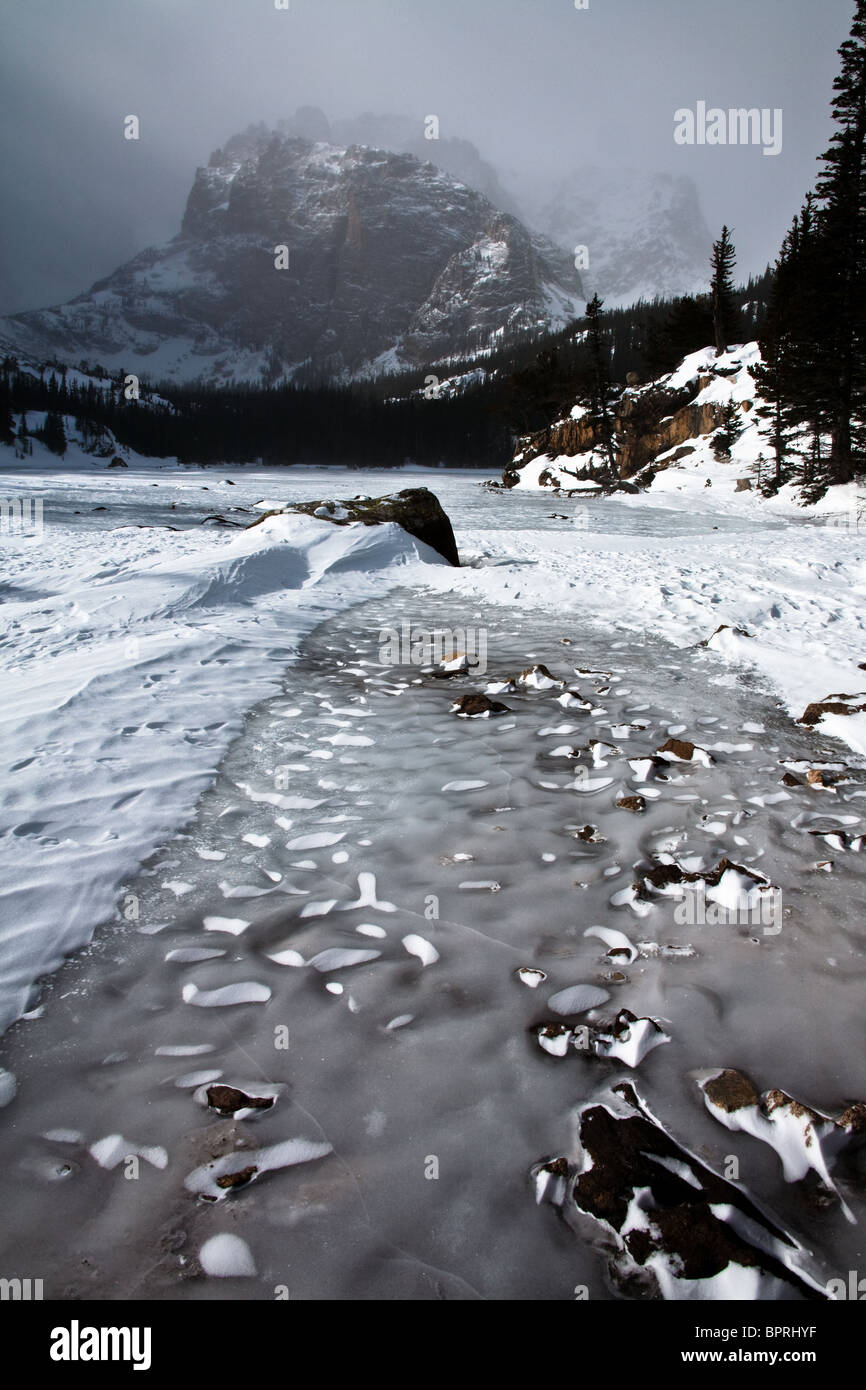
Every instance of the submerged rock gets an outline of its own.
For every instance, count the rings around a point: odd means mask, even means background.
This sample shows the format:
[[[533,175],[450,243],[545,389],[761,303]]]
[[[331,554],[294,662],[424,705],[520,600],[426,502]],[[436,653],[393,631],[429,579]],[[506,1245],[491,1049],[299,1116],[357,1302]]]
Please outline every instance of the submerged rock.
[[[631,1083],[619,1083],[599,1101],[583,1104],[578,1111],[577,1153],[564,1176],[561,1159],[543,1162],[532,1169],[537,1201],[546,1200],[559,1207],[569,1224],[580,1233],[587,1216],[613,1235],[618,1250],[609,1268],[622,1292],[664,1299],[826,1299],[826,1292],[793,1262],[805,1253],[791,1235],[752,1202],[740,1187],[716,1174],[680,1144],[660,1124],[641,1101]]]
[[[451,711],[460,717],[469,718],[486,717],[511,712],[509,707],[498,701],[492,700],[486,695],[482,693],[470,693],[463,696],[450,707]]]
[[[240,1089],[224,1084],[218,1084],[207,1087],[207,1098],[208,1106],[223,1115],[231,1114],[244,1109],[264,1110],[273,1107],[276,1098],[274,1096],[264,1097],[249,1096]]]
[[[786,1182],[802,1183],[813,1173],[829,1198],[839,1196],[829,1173],[838,1156],[853,1141],[866,1134],[866,1103],[851,1103],[837,1120],[798,1101],[777,1087],[760,1095],[748,1076],[734,1069],[725,1069],[698,1080],[708,1111],[729,1130],[744,1132],[770,1145],[778,1153]],[[853,1217],[843,1202],[844,1214],[853,1222]]]

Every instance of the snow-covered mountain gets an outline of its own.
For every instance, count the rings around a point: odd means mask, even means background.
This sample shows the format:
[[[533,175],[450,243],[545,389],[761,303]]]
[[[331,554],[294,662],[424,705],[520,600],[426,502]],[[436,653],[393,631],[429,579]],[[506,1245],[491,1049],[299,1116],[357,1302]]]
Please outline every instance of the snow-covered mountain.
[[[0,321],[0,347],[77,364],[83,359],[130,371],[151,380],[276,381],[297,375],[345,378],[406,366],[423,368],[443,358],[488,349],[514,333],[560,327],[582,310],[582,283],[570,257],[451,174],[408,154],[328,143],[258,125],[232,139],[196,172],[179,235],[167,243],[144,251],[83,294],[59,307],[20,314]]]
[[[589,165],[578,169],[560,181],[541,178],[522,180],[520,205],[523,218],[573,255],[578,246],[587,248],[588,264],[580,273],[588,296],[597,291],[608,309],[631,304],[639,300],[707,291],[712,238],[701,209],[695,184],[688,177],[626,169],[603,169]]]
[[[499,209],[510,213],[555,242],[574,260],[577,246],[586,247],[590,261],[581,276],[587,297],[597,291],[609,309],[659,297],[706,291],[712,237],[703,216],[696,187],[691,178],[644,170],[585,165],[551,174],[550,167],[506,175],[485,158],[472,142],[440,132],[428,140],[422,120],[404,115],[367,113],[354,118],[331,121],[321,109],[307,106],[277,127],[283,133],[347,147],[356,144],[411,154],[444,170],[483,194]]]

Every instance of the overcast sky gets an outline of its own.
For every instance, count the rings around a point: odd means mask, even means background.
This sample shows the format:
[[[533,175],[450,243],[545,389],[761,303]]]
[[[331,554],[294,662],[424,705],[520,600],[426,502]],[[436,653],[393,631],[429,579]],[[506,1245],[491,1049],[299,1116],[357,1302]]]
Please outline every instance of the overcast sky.
[[[695,179],[708,223],[715,234],[724,220],[734,228],[742,275],[774,259],[781,238],[817,173],[816,159],[832,132],[829,110],[838,46],[850,31],[854,0],[591,0],[584,11],[571,0],[291,0],[288,12],[265,0],[0,0],[3,41],[0,92],[0,146],[3,168],[0,244],[0,313],[40,307],[70,298],[143,248],[176,234],[194,172],[229,136],[254,121],[274,122],[305,103],[321,106],[332,119],[370,111],[439,116],[441,135],[470,138],[504,175],[541,168],[564,173],[585,163],[685,173]],[[675,110],[700,102],[719,107],[783,108],[783,149],[777,157],[765,156],[760,147],[677,146],[673,138]],[[140,141],[123,140],[123,119],[132,113],[141,119]]]

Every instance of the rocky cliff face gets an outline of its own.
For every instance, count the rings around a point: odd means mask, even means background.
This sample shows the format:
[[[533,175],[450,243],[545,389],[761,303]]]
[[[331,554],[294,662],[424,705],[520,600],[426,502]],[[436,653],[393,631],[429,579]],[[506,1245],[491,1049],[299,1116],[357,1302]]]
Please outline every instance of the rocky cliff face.
[[[481,350],[512,334],[561,326],[582,309],[582,285],[569,257],[450,174],[412,156],[354,145],[346,148],[258,126],[233,139],[197,171],[179,235],[166,245],[146,250],[81,296],[58,308],[19,315],[0,322],[0,340],[6,348],[78,363],[81,358],[132,371],[151,380],[274,381],[298,376],[346,378],[381,369],[431,366],[440,358]],[[288,247],[288,268],[276,269],[274,256],[278,246]],[[308,112],[307,129],[317,135],[316,112]]]
[[[695,450],[690,442],[707,437],[724,424],[725,406],[734,400],[745,419],[753,409],[755,389],[748,367],[757,356],[757,345],[748,345],[743,364],[717,366],[712,363],[710,351],[693,355],[675,372],[654,382],[624,388],[612,406],[616,471],[620,484],[635,479],[642,484],[650,480],[652,471],[668,468]],[[601,451],[601,432],[588,413],[577,406],[572,416],[521,439],[513,462],[504,470],[502,484],[507,488],[526,484],[532,476],[533,485],[567,488],[572,479],[596,480],[604,488],[611,486]],[[538,466],[545,458],[557,462],[549,468]]]

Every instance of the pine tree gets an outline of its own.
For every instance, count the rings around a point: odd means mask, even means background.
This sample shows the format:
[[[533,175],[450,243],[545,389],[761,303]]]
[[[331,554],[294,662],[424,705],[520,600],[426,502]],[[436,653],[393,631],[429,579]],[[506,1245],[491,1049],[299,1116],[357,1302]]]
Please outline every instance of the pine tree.
[[[705,347],[714,331],[712,308],[709,295],[696,296],[683,296],[675,299],[662,322],[648,325],[646,335],[646,361],[651,375],[658,376],[672,371],[684,357]]]
[[[736,328],[737,320],[737,308],[734,292],[733,269],[737,259],[728,226],[723,226],[720,238],[714,243],[711,259],[713,273],[711,287],[714,333],[717,358],[727,351],[728,343]]]
[[[58,412],[49,410],[46,414],[45,424],[39,434],[42,441],[50,451],[60,456],[66,455],[67,441],[62,417]]]
[[[757,417],[769,422],[775,461],[775,479],[767,485],[776,489],[790,479],[794,440],[808,424],[819,439],[824,414],[818,399],[821,383],[815,358],[816,298],[814,278],[815,236],[813,198],[810,194],[802,211],[787,234],[775,266],[774,279],[766,317],[759,339],[763,364],[753,369],[757,387],[765,403],[756,408]]]
[[[13,445],[15,440],[15,430],[11,397],[8,381],[5,377],[0,385],[0,443],[7,445]]]
[[[586,307],[586,318],[588,325],[588,344],[591,364],[589,396],[590,420],[595,436],[600,442],[604,454],[609,477],[613,480],[617,475],[614,441],[614,427],[611,405],[613,397],[610,376],[610,351],[603,339],[601,324],[601,314],[603,303],[596,293]]]
[[[838,127],[831,139],[830,148],[820,157],[824,166],[816,187],[821,206],[819,228],[822,245],[821,293],[824,299],[824,331],[822,335],[825,352],[832,357],[834,377],[831,402],[829,482],[849,482],[863,462],[866,445],[866,0],[858,0],[850,36],[840,47],[841,71],[834,82],[833,117]]]
[[[739,407],[734,401],[730,401],[723,407],[721,425],[713,432],[712,441],[714,456],[717,461],[730,461],[731,449],[743,432],[742,415]]]
[[[26,412],[22,411],[18,430],[16,436],[17,441],[16,454],[22,458],[32,453],[32,442],[27,422],[27,417]]]

